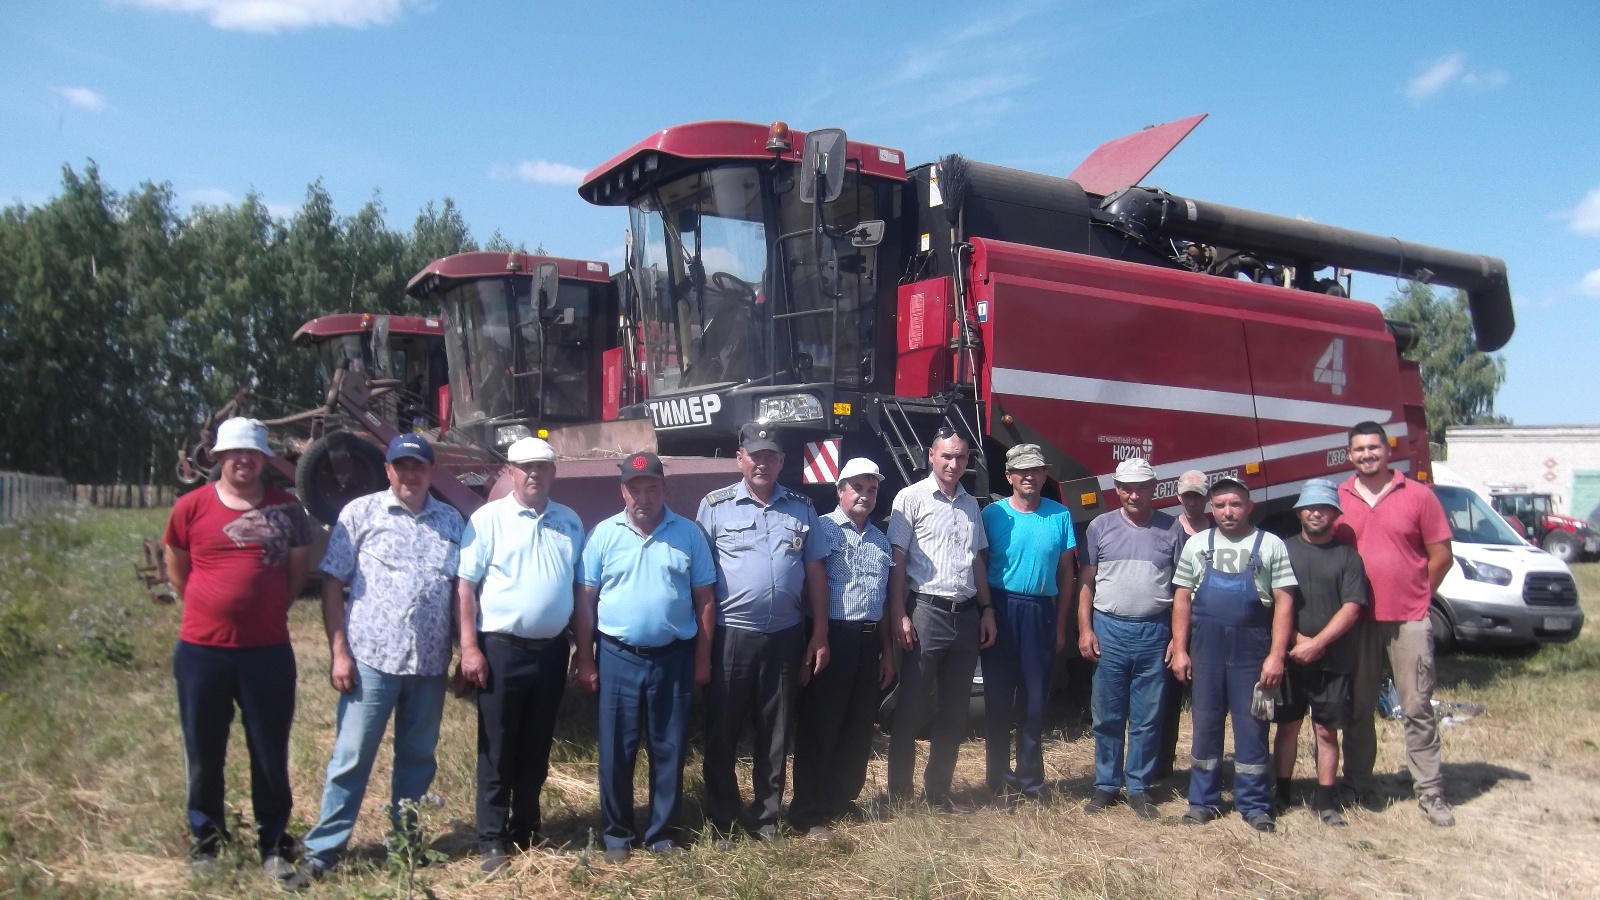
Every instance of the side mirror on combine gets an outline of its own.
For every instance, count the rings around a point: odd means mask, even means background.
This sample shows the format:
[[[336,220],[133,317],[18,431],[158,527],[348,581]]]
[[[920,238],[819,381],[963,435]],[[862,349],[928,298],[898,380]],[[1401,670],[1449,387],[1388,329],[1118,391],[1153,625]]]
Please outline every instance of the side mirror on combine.
[[[818,196],[821,192],[820,203],[833,202],[841,193],[847,157],[847,134],[841,129],[819,129],[807,133],[803,151],[800,182],[801,200],[809,204],[820,202]]]
[[[539,265],[535,270],[533,276],[533,296],[535,308],[542,311],[553,309],[556,303],[559,289],[559,277],[558,266],[554,263],[546,262]]]
[[[881,220],[868,220],[860,223],[854,228],[845,233],[850,238],[853,246],[859,248],[868,248],[878,246],[882,241],[885,228],[885,223]]]

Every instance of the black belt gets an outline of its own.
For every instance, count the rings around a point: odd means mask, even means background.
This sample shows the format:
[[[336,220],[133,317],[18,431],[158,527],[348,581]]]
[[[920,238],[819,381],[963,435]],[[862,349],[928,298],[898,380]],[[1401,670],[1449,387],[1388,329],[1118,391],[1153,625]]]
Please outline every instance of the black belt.
[[[506,633],[494,632],[483,632],[482,637],[529,651],[535,652],[542,651],[559,641],[565,640],[566,634],[565,630],[552,638],[534,639],[524,638]]]
[[[873,634],[877,632],[879,623],[875,621],[858,621],[834,619],[829,618],[829,631],[840,630],[864,634]]]
[[[918,603],[925,603],[937,609],[953,614],[962,612],[976,604],[974,599],[960,599],[950,598],[918,592],[912,592]]]
[[[643,647],[630,644],[603,632],[598,632],[600,640],[632,654],[646,657],[659,655],[679,649],[683,645],[691,643],[692,639],[680,639],[665,645],[653,647]]]

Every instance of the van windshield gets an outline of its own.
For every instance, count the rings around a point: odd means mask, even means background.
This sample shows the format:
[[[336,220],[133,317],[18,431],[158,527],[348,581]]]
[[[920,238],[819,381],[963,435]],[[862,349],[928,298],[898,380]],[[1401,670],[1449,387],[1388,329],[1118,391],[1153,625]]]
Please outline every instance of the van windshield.
[[[1451,524],[1454,540],[1465,543],[1516,546],[1527,543],[1474,492],[1466,488],[1436,485],[1434,489]]]

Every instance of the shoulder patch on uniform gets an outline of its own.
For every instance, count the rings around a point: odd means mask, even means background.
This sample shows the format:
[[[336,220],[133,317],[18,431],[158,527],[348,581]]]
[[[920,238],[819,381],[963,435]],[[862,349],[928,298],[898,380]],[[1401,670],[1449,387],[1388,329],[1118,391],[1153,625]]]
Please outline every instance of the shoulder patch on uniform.
[[[814,506],[813,501],[809,496],[805,494],[787,487],[782,488],[788,497],[801,502],[808,506]]]
[[[730,486],[708,493],[705,498],[707,503],[714,505],[733,499],[737,493],[737,486]]]

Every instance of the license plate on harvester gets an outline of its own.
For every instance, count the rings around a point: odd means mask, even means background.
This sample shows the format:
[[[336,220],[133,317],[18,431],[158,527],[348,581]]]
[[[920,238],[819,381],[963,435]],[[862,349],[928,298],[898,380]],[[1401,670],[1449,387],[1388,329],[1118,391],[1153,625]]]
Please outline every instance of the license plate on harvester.
[[[1556,617],[1544,617],[1542,626],[1544,630],[1551,631],[1562,631],[1567,630],[1570,626],[1567,619]]]

